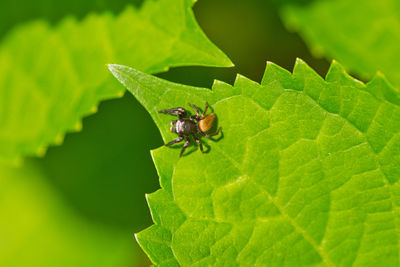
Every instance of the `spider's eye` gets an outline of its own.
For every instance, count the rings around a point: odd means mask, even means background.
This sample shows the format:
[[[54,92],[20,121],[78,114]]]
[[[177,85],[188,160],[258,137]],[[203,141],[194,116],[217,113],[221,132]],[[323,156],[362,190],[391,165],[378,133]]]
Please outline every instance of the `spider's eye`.
[[[200,120],[198,125],[200,130],[205,133],[206,132],[212,128],[213,123],[215,119],[215,115],[216,114],[212,113],[208,115],[204,118],[205,119]]]
[[[172,120],[174,121],[171,121],[170,126],[170,130],[172,133],[176,133],[176,129],[175,124],[176,124],[176,120]]]

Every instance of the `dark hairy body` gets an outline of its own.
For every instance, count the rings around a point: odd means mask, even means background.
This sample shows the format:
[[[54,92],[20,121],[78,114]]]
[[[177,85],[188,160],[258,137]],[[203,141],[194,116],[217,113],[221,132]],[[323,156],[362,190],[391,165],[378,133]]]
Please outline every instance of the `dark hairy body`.
[[[180,156],[182,156],[185,150],[190,144],[190,137],[192,137],[199,146],[201,151],[204,152],[201,140],[195,135],[198,134],[204,137],[209,138],[218,134],[221,128],[218,129],[216,133],[210,134],[205,134],[212,126],[215,116],[213,113],[206,116],[205,114],[208,108],[208,104],[207,102],[203,112],[200,116],[198,108],[194,105],[188,104],[195,109],[197,115],[188,116],[187,112],[184,108],[180,107],[163,110],[159,111],[159,113],[171,114],[179,117],[179,119],[171,121],[171,132],[176,133],[180,136],[179,137],[164,145],[169,146],[181,142],[185,140],[184,144],[181,151]]]
[[[197,127],[196,123],[190,119],[184,118],[185,119],[176,120],[171,122],[171,127],[175,126],[175,128],[173,132],[177,133],[179,135],[189,135],[194,132],[198,130]]]

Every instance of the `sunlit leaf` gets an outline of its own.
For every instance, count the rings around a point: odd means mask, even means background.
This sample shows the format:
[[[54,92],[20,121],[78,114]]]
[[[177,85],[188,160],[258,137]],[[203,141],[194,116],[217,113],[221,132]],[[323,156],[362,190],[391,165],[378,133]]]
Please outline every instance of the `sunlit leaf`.
[[[217,81],[211,90],[180,85],[165,81],[121,65],[109,65],[111,72],[145,107],[160,130],[165,142],[177,137],[169,131],[169,122],[174,118],[156,111],[179,106],[188,108],[187,101],[202,107],[207,100],[218,118],[218,123],[223,129],[223,136],[213,141],[203,138],[208,153],[202,154],[197,147],[191,147],[184,157],[179,158],[179,149],[164,147],[152,151],[162,189],[147,196],[153,219],[155,224],[137,235],[137,240],[155,264],[166,266],[237,266],[313,266],[395,266],[399,264],[399,221],[400,133],[400,97],[380,75],[366,85],[349,76],[338,63],[333,62],[325,80],[299,59],[292,74],[271,63],[267,67],[261,85],[239,75],[233,86]]]

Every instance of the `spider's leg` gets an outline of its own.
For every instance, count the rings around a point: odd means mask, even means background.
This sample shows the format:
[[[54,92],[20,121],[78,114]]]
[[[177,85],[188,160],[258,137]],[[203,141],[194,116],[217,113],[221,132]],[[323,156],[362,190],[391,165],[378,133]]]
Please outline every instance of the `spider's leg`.
[[[201,118],[205,118],[204,117],[208,108],[208,102],[206,102],[204,110],[201,116]]]
[[[202,153],[203,152],[204,153],[202,144],[201,140],[196,137],[194,133],[192,136],[195,141],[199,146]]]
[[[213,136],[218,135],[221,129],[221,127],[219,128],[218,129],[215,133],[209,134],[204,133],[200,131],[199,132],[201,135],[207,138],[209,138]]]
[[[196,116],[195,117],[199,118],[200,117],[200,113],[198,108],[196,108],[198,107],[192,104],[188,103],[188,105],[192,107],[196,112]],[[194,117],[193,115],[192,117]]]
[[[190,139],[187,137],[185,137],[185,141],[186,140],[182,148],[180,155],[181,158],[185,150],[189,145],[190,143]]]
[[[176,107],[176,108],[167,109],[158,111],[160,113],[175,115],[179,117],[180,119],[188,117],[187,116],[187,112],[184,108],[180,107]]]
[[[182,141],[183,141],[184,138],[181,136],[179,136],[179,137],[173,140],[166,144],[164,145],[166,146],[170,146],[176,143],[178,143]]]

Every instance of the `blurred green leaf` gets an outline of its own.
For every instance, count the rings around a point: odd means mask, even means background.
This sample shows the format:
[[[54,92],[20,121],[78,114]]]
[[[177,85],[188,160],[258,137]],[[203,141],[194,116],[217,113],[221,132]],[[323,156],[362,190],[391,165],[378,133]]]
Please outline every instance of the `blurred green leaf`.
[[[21,156],[44,154],[48,145],[61,144],[66,131],[81,130],[81,117],[96,112],[99,101],[124,95],[106,70],[105,63],[116,62],[132,65],[141,70],[154,73],[167,70],[169,66],[192,65],[219,66],[232,66],[230,60],[205,37],[196,22],[191,9],[193,2],[189,0],[161,0],[145,2],[139,12],[130,7],[117,17],[108,14],[88,16],[84,21],[78,23],[72,18],[66,19],[55,28],[51,28],[43,21],[34,22],[17,29],[8,35],[0,48],[0,104],[0,161],[18,161]]]
[[[339,60],[351,71],[357,73],[361,78],[369,79],[378,71],[382,71],[395,86],[400,88],[400,2],[396,0],[344,0],[332,1],[320,0],[301,5],[292,3],[285,6],[282,10],[282,17],[289,29],[299,31],[311,48],[315,55],[325,56]]]
[[[46,183],[41,172],[33,164],[27,164],[22,168],[16,169],[0,165],[0,249],[0,266],[28,266],[32,267],[53,266],[67,267],[74,266],[124,266],[131,266],[134,261],[139,265],[137,251],[135,250],[133,238],[124,231],[119,230],[84,220],[60,199]]]
[[[177,106],[187,107],[187,101],[201,106],[208,100],[223,129],[223,137],[214,141],[206,139],[207,153],[203,154],[195,147],[180,159],[179,150],[165,147],[154,150],[152,154],[160,178],[161,190],[147,196],[148,201],[155,224],[137,235],[140,244],[155,264],[167,266],[190,265],[219,266],[253,265],[280,266],[340,266],[394,266],[399,264],[399,216],[400,138],[400,95],[379,75],[366,85],[349,76],[340,65],[333,62],[325,80],[299,59],[292,74],[272,63],[268,64],[261,85],[239,75],[233,86],[217,81],[211,90],[174,84],[121,65],[109,65],[111,72],[145,107],[159,128],[165,142],[177,137],[169,131],[169,122],[174,118],[156,111]]]
[[[87,0],[83,1],[79,0],[60,0],[56,1],[52,0],[38,0],[34,1],[28,0],[15,0],[11,1],[0,1],[0,9],[4,15],[0,16],[0,38],[2,38],[10,29],[16,25],[37,19],[44,19],[52,23],[56,23],[66,16],[70,16],[73,15],[79,19],[82,18],[91,12],[99,12],[110,11],[116,14],[122,11],[128,4],[137,6],[144,1],[140,0]]]
[[[277,6],[273,4],[274,0],[220,0],[216,1],[210,0],[203,0],[197,2],[194,8],[195,15],[202,29],[206,32],[207,36],[217,44],[219,48],[227,54],[235,64],[235,68],[226,69],[231,71],[228,79],[216,72],[213,77],[232,84],[237,73],[240,73],[253,80],[261,80],[265,66],[266,60],[274,62],[286,69],[292,69],[295,61],[298,57],[303,59],[319,73],[325,75],[329,67],[329,62],[327,60],[314,58],[311,54],[303,40],[297,34],[287,31],[280,18]],[[211,84],[204,85],[198,83],[194,84],[204,87],[210,87]],[[193,81],[189,83],[182,82],[186,84],[194,85]],[[175,79],[176,82],[183,83],[179,80]],[[284,0],[276,0],[281,3]],[[220,71],[220,67],[215,69]]]

